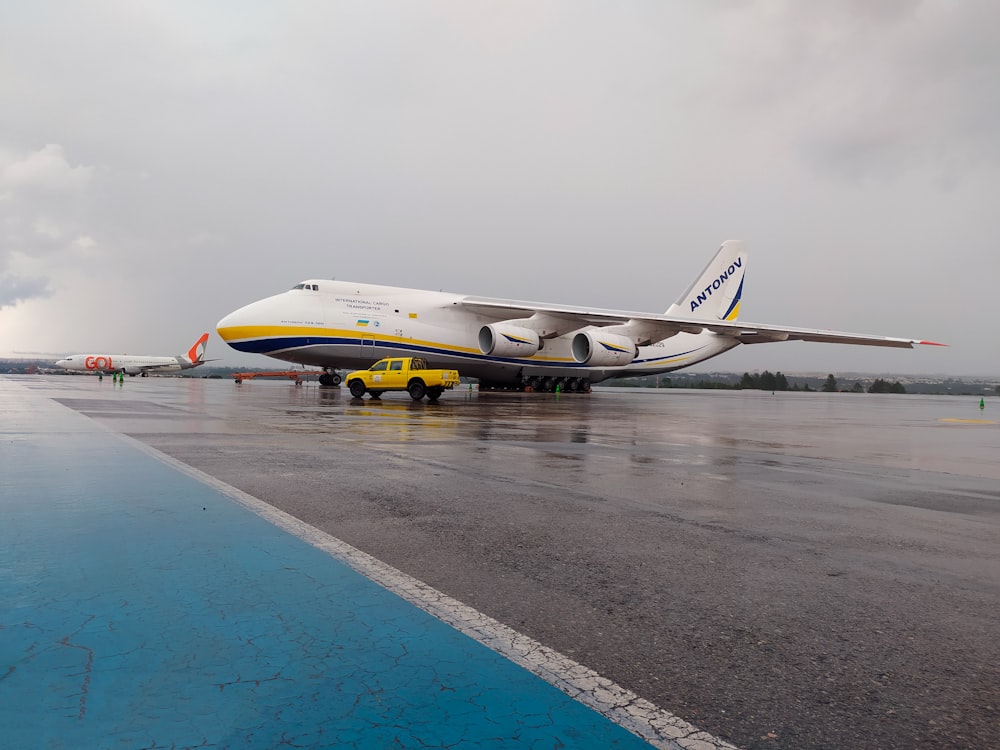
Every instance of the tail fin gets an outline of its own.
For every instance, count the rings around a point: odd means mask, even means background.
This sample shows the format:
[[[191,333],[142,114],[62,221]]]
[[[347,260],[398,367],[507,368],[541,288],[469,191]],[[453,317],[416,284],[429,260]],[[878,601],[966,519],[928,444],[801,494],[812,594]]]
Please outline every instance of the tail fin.
[[[723,243],[719,250],[688,290],[668,309],[666,314],[686,318],[698,319],[737,320],[748,258],[743,242],[738,240],[730,240]]]
[[[209,333],[205,332],[201,336],[189,350],[185,358],[193,365],[203,363],[209,337]]]

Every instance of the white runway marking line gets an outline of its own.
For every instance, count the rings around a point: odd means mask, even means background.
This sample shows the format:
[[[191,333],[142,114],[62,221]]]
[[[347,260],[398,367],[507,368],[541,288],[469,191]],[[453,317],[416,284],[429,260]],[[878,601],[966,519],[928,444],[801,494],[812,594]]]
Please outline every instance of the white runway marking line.
[[[367,554],[297,518],[127,435],[114,433],[147,454],[217,490],[279,528],[318,548],[417,607],[526,669],[572,698],[586,705],[656,747],[665,750],[739,750],[736,746],[717,738],[609,680],[590,669]]]

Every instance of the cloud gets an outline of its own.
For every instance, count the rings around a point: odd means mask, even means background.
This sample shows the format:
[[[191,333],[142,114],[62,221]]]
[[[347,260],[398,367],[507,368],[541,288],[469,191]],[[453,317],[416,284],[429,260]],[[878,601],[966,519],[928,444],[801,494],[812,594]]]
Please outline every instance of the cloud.
[[[78,257],[88,260],[104,257],[104,251],[92,237],[86,235],[82,235],[75,238],[70,244],[71,248]]]
[[[0,192],[11,192],[34,189],[49,191],[79,190],[87,187],[93,178],[94,168],[80,165],[72,167],[65,156],[63,148],[60,144],[48,144],[42,148],[0,168]]]
[[[60,274],[74,272],[77,258],[95,258],[99,246],[90,227],[94,220],[92,209],[96,184],[94,167],[71,163],[62,146],[53,143],[36,150],[4,158],[0,155],[0,213],[0,271],[6,272],[8,296],[17,290],[13,299],[23,299],[27,296],[39,296],[40,289]]]
[[[747,130],[773,133],[772,145],[787,156],[795,156],[799,167],[824,177],[851,182],[883,178],[896,181],[911,175],[953,185],[965,175],[1000,164],[1000,144],[994,135],[1000,128],[1000,98],[995,82],[1000,76],[1000,50],[992,31],[1000,22],[1000,5],[897,0],[893,2],[808,3],[763,1],[728,7],[718,15],[726,40],[718,60],[710,64],[708,76],[716,107],[729,109]]]
[[[52,291],[48,288],[49,280],[41,277],[26,277],[9,274],[0,275],[0,309],[13,306],[31,299],[52,297]]]

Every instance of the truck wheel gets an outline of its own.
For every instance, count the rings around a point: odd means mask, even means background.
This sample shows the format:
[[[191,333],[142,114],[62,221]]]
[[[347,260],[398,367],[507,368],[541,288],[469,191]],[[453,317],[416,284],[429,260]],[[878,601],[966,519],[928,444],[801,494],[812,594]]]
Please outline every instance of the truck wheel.
[[[408,391],[411,398],[415,401],[419,401],[424,397],[427,391],[426,387],[423,381],[419,379],[412,380],[408,387]]]
[[[360,380],[353,380],[350,384],[349,388],[352,396],[356,398],[362,398],[366,390],[364,383]]]
[[[430,400],[437,400],[444,393],[444,388],[440,386],[436,386],[427,389],[427,395]]]

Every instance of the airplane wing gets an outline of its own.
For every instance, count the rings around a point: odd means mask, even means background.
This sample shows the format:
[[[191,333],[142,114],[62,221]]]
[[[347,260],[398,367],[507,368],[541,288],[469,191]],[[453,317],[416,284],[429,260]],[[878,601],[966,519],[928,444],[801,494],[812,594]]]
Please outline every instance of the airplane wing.
[[[688,318],[677,316],[518,301],[469,296],[462,299],[460,303],[464,308],[488,318],[514,321],[540,315],[564,321],[563,332],[591,326],[626,326],[643,332],[643,337],[653,341],[665,339],[680,332],[697,333],[708,330],[720,335],[731,337],[747,344],[797,340],[816,342],[904,348],[912,348],[916,345],[946,346],[935,342],[922,340],[751,323],[740,321],[728,321]]]

